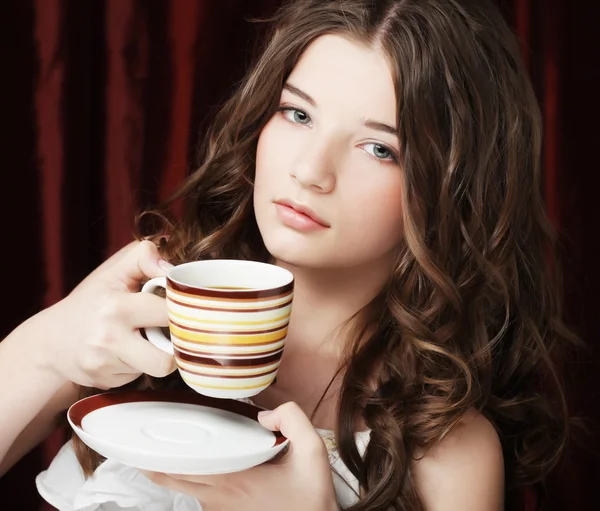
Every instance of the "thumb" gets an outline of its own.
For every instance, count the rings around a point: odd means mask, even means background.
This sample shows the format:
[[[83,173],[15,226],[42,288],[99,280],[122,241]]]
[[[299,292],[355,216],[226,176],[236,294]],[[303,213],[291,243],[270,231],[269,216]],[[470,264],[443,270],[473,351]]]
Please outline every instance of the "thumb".
[[[258,419],[263,426],[272,431],[279,431],[290,440],[291,446],[296,448],[299,452],[315,452],[311,449],[324,449],[323,441],[309,419],[300,407],[295,402],[288,402],[278,407],[272,411],[259,412]]]
[[[173,266],[162,259],[156,246],[152,241],[144,240],[138,243],[133,249],[129,250],[125,256],[116,263],[114,268],[121,280],[125,282],[128,287],[132,288],[136,288],[140,282],[148,278],[152,278],[160,276],[165,276],[167,271]]]

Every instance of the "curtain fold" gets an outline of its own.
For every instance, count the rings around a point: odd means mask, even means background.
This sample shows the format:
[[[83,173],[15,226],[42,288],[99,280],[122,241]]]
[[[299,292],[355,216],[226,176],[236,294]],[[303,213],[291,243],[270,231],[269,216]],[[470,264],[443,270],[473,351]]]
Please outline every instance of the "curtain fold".
[[[0,5],[0,20],[3,25],[3,96],[9,135],[4,140],[3,199],[0,204],[7,242],[4,252],[5,285],[25,291],[5,306],[0,327],[2,337],[34,312],[59,300],[104,259],[131,240],[133,216],[141,209],[169,196],[195,165],[199,134],[244,72],[260,34],[260,26],[247,20],[271,14],[282,0],[184,0],[170,1],[124,0],[10,0]],[[571,375],[570,401],[573,410],[600,424],[600,404],[592,377],[600,368],[600,339],[594,313],[600,309],[600,298],[593,292],[600,284],[600,271],[596,262],[599,216],[595,207],[596,148],[600,133],[592,109],[597,108],[600,85],[595,21],[600,19],[599,5],[565,0],[498,0],[522,43],[523,54],[544,114],[544,190],[552,222],[558,227],[567,256],[566,276],[568,313],[590,347],[580,371]],[[566,469],[553,475],[548,510],[593,509],[591,495],[600,476],[599,465],[590,449],[573,448]],[[33,485],[34,476],[47,465],[69,433],[64,428],[25,458],[0,481],[0,504],[9,495],[17,498],[21,509],[45,509]]]

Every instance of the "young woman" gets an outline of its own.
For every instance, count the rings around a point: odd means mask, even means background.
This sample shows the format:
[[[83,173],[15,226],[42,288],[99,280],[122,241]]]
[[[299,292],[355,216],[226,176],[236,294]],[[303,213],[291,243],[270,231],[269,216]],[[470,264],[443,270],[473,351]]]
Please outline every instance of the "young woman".
[[[575,338],[562,322],[551,235],[540,192],[541,121],[537,102],[521,61],[518,44],[493,3],[483,0],[298,0],[287,3],[273,19],[273,31],[258,61],[216,118],[208,134],[200,165],[169,204],[141,218],[159,218],[158,228],[140,233],[156,242],[163,258],[174,264],[204,258],[238,258],[271,262],[292,270],[296,280],[294,308],[277,382],[254,399],[255,404],[274,411],[260,419],[265,426],[283,431],[291,440],[291,449],[281,461],[229,476],[188,477],[140,473],[102,461],[76,440],[65,446],[41,482],[48,485],[78,467],[74,452],[93,484],[84,491],[100,493],[104,482],[123,469],[138,494],[169,495],[184,509],[240,509],[383,510],[502,510],[513,490],[538,485],[558,461],[568,436],[568,418],[554,359]],[[106,389],[129,383],[141,373],[161,377],[174,370],[171,362],[141,338],[139,327],[167,324],[161,298],[135,293],[144,279],[161,273],[154,245],[145,240],[111,259],[61,303],[35,317],[3,343],[5,361],[25,348],[35,355],[26,373],[30,395],[8,438],[13,459],[40,438],[30,430],[51,425],[56,412],[75,399],[72,383]],[[178,374],[165,378],[135,379],[135,386],[183,386]],[[59,495],[74,510],[86,483]],[[183,216],[171,216],[170,207],[183,202]],[[27,336],[28,344],[13,341]]]

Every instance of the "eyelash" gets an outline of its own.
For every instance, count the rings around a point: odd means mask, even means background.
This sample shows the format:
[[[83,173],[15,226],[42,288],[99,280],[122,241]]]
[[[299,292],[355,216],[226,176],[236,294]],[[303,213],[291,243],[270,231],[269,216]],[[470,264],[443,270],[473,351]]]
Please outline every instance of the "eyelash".
[[[373,142],[368,142],[370,143],[363,144],[363,148],[368,145],[379,147],[383,149],[390,154],[385,158],[380,158],[370,153],[369,154],[373,156],[375,160],[382,164],[386,164],[389,163],[397,165],[399,164],[399,160],[394,151],[390,148],[382,144]]]
[[[367,153],[373,157],[378,163],[383,164],[391,163],[397,165],[399,161],[398,157],[393,149],[381,143],[370,142],[370,143],[363,144],[363,148],[368,145],[379,147],[389,153],[388,158],[379,158],[373,154],[367,151]],[[310,124],[308,123],[305,124],[291,119],[285,114],[290,113],[294,113],[298,112],[304,115],[310,122],[312,118],[304,111],[298,108],[286,106],[278,108],[277,111],[283,114],[287,121],[293,124],[297,124],[303,126]]]
[[[306,125],[302,123],[299,123],[289,119],[286,115],[286,113],[291,112],[293,113],[298,112],[306,116],[308,118],[307,119],[311,120],[310,116],[307,113],[300,109],[292,107],[280,107],[277,112],[281,112],[288,121],[293,123],[294,124]]]

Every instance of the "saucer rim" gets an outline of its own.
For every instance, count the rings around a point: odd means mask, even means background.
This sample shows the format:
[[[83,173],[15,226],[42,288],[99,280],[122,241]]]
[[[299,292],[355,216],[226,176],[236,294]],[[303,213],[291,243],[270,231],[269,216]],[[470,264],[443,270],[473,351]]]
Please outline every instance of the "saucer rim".
[[[85,417],[93,412],[106,407],[127,404],[145,402],[187,404],[222,410],[248,418],[259,424],[257,413],[263,409],[250,403],[229,399],[214,398],[202,395],[193,391],[179,390],[112,390],[83,398],[72,404],[67,411],[67,419],[75,433],[81,437],[80,433],[96,442],[110,447],[115,444],[96,437],[83,428],[82,422]],[[252,456],[273,450],[278,451],[286,445],[289,441],[280,431],[271,431],[265,428],[274,435],[274,443],[267,449],[244,453],[241,457]],[[165,459],[179,458],[187,460],[197,458],[197,455],[178,455],[153,453],[154,456]],[[201,457],[205,461],[211,461],[238,460],[241,456],[235,455],[214,457]],[[135,454],[147,455],[147,452],[128,446],[118,445],[119,449]]]

